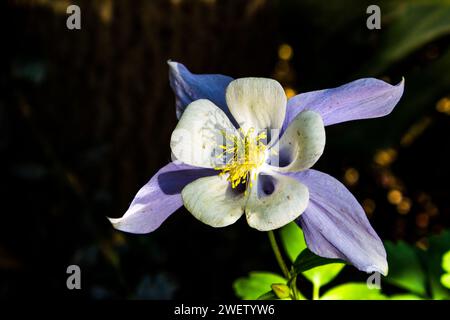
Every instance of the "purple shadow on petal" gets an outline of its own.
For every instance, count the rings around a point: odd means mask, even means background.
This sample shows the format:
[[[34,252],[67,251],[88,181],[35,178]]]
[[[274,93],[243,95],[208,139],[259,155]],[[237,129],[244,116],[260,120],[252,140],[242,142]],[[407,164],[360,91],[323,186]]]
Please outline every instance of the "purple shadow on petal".
[[[263,173],[262,173],[258,175],[257,186],[257,193],[259,198],[261,198],[265,196],[268,196],[274,193],[276,188],[277,182],[276,178],[270,175]]]
[[[182,206],[181,190],[189,183],[199,178],[211,175],[217,174],[217,171],[210,169],[199,168],[183,164],[169,163],[158,171],[138,192],[132,202],[129,208],[122,218],[113,219],[109,219],[115,228],[122,231],[139,234],[148,233],[153,231],[159,227],[172,213]]]
[[[288,100],[288,104],[285,121],[283,127],[284,131],[297,114],[304,110],[311,110],[319,113],[322,117],[325,125],[329,125],[354,120],[382,117],[390,113],[399,101],[403,93],[404,87],[404,79],[398,84],[394,86],[380,80],[372,78],[364,78],[346,84],[336,88],[313,91],[297,95]]]
[[[219,172],[213,169],[197,168],[195,169],[190,169],[175,171],[165,172],[159,175],[158,176],[158,183],[160,188],[164,194],[169,195],[180,194],[183,188],[188,184],[200,178],[210,176],[217,175]]]
[[[344,185],[334,178],[324,173],[312,169],[288,175],[295,178],[309,188],[310,200],[307,208],[297,221],[303,231],[308,248],[317,255],[327,258],[336,258],[344,260],[350,263],[360,270],[366,272],[379,272],[386,275],[388,271],[385,249],[382,242],[370,224],[363,209],[356,199]]]
[[[176,110],[177,118],[179,119],[187,106],[187,105],[196,100],[201,99],[208,99],[224,111],[230,119],[233,119],[228,109],[225,98],[225,94],[227,86],[233,79],[231,77],[219,74],[192,74],[183,64],[172,61],[168,61],[169,67],[169,80],[176,97]]]

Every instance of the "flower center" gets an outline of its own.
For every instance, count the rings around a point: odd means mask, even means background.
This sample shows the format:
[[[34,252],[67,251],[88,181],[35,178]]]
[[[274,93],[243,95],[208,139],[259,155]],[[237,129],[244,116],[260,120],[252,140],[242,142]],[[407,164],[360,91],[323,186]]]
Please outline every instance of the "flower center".
[[[267,137],[266,133],[264,132],[256,134],[254,128],[250,128],[246,133],[241,127],[237,134],[229,134],[222,130],[222,135],[226,143],[218,147],[224,151],[216,158],[225,158],[225,164],[215,167],[214,170],[221,170],[220,175],[229,174],[227,179],[231,184],[232,188],[235,188],[241,184],[245,184],[250,180],[249,186],[252,187],[250,176],[253,170],[254,178],[255,178],[257,172],[255,170],[265,162],[265,152],[267,147],[263,142]]]

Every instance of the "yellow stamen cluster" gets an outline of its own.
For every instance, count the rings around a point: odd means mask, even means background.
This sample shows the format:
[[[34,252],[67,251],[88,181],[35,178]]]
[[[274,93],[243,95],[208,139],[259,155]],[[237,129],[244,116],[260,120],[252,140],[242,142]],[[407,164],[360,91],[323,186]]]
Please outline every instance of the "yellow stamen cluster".
[[[229,134],[223,131],[222,134],[226,144],[218,146],[224,151],[216,158],[226,158],[226,164],[214,168],[222,171],[219,175],[229,174],[227,179],[231,184],[232,188],[235,188],[241,184],[245,184],[249,180],[249,176],[253,170],[263,164],[266,146],[263,142],[267,137],[266,133],[264,132],[255,135],[254,128],[250,128],[246,133],[241,127],[238,134]],[[250,188],[252,184],[250,180]]]

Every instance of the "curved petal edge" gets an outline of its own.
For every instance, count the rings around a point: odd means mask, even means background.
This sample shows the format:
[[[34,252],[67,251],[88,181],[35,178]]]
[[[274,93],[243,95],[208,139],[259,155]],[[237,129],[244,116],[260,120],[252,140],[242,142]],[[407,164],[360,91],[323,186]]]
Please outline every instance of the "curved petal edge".
[[[225,99],[225,92],[228,85],[233,79],[231,77],[219,74],[192,74],[183,64],[168,60],[169,70],[169,79],[170,85],[174,92],[176,97],[176,112],[177,118],[180,118],[186,107],[188,105],[192,102],[199,99],[208,99],[218,106],[229,116],[230,116]]]
[[[382,242],[370,224],[363,209],[356,199],[346,187],[336,179],[324,173],[311,169],[299,173],[289,174],[308,187],[310,195],[309,205],[305,211],[299,218],[297,222],[303,230],[308,248],[317,255],[328,258],[338,258],[348,262],[360,270],[368,273],[379,272],[385,276],[388,272],[388,266],[386,258],[386,252]]]
[[[116,230],[138,234],[143,234],[151,232],[155,230],[174,212],[182,206],[181,190],[189,183],[199,178],[215,174],[214,170],[202,169],[183,164],[177,164],[172,162],[160,169],[138,192],[124,215],[120,218],[108,218]]]
[[[325,125],[330,125],[353,120],[375,118],[384,116],[390,113],[399,101],[404,91],[404,77],[398,85],[392,85],[379,79],[371,78],[363,78],[346,84],[336,88],[314,91],[300,94],[289,99],[288,104],[285,122],[283,127],[286,128],[290,122],[294,119],[297,114],[304,110],[310,110],[318,112],[322,116]]]

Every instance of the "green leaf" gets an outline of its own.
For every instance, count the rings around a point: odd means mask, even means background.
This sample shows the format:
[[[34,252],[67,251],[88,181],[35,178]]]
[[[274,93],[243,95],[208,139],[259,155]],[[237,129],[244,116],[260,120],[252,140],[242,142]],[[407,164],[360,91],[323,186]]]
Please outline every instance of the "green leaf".
[[[446,35],[450,34],[450,5],[449,1],[443,0],[428,0],[426,1],[417,1],[403,2],[398,6],[393,5],[393,10],[385,14],[389,17],[389,21],[383,28],[380,38],[380,48],[375,56],[368,63],[366,69],[361,72],[365,73],[380,74],[393,64],[407,57],[416,50],[437,39]]]
[[[294,263],[297,273],[302,272],[304,276],[316,286],[319,288],[333,280],[339,273],[345,265],[341,263],[333,263],[334,261],[324,258],[322,258],[312,253],[307,247],[302,230],[295,222],[291,222],[280,230],[280,235],[282,243],[287,255]],[[300,259],[299,256],[302,252],[303,254]],[[298,262],[295,262],[298,257],[299,258]],[[305,249],[308,250],[304,253],[303,253]]]
[[[441,284],[447,288],[450,289],[450,273],[448,273],[441,276]]]
[[[445,253],[442,259],[442,267],[447,273],[441,276],[441,284],[447,288],[450,289],[450,251],[446,252],[448,253]]]
[[[389,273],[385,280],[387,282],[412,292],[419,295],[426,295],[426,279],[423,267],[422,267],[417,253],[417,249],[401,241],[395,244],[386,240],[385,245],[389,267]]]
[[[330,264],[335,263],[344,263],[344,261],[337,259],[329,259],[318,256],[313,253],[308,249],[304,249],[296,259],[293,265],[296,273],[298,274],[316,267]]]
[[[306,242],[305,242],[303,233],[301,229],[295,222],[292,222],[280,229],[280,235],[281,241],[287,255],[293,263],[297,257],[303,250],[307,248]]]
[[[271,290],[272,291],[269,291],[261,295],[256,299],[258,300],[278,300],[278,298],[275,293]]]
[[[413,294],[398,294],[387,297],[390,300],[422,300],[424,299],[420,297]]]
[[[331,281],[338,275],[345,265],[346,264],[340,263],[333,263],[325,265],[319,266],[303,272],[303,275],[316,286],[320,288],[324,285],[328,284]]]
[[[447,251],[444,255],[442,259],[442,268],[448,273],[450,273],[450,251]]]
[[[439,235],[433,236],[429,238],[429,246],[428,250],[424,253],[424,260],[427,264],[429,277],[429,284],[431,289],[432,299],[450,299],[450,291],[441,281],[442,276],[444,273],[442,262],[443,255],[449,250],[450,246],[450,231],[447,230]]]
[[[327,259],[319,257],[308,250],[301,258],[298,262],[299,263],[297,272],[305,268],[313,268],[303,272],[303,275],[316,286],[320,287],[328,283],[337,276],[344,266],[342,263],[332,263]],[[287,225],[280,230],[280,235],[283,246],[290,260],[294,262],[307,247],[302,230],[296,223],[292,222]],[[307,263],[313,263],[309,267]],[[317,267],[314,263],[319,263]],[[309,259],[314,259],[314,261],[308,260]],[[331,264],[326,265],[327,263]]]
[[[321,298],[321,300],[382,300],[387,298],[381,293],[379,289],[369,289],[365,283],[347,283],[335,287],[326,292]]]
[[[234,281],[233,286],[236,296],[242,299],[248,300],[252,300],[257,299],[264,294],[272,291],[271,286],[274,283],[279,283],[286,284],[287,280],[280,275],[268,272],[250,272],[248,277],[243,277],[238,279]]]

